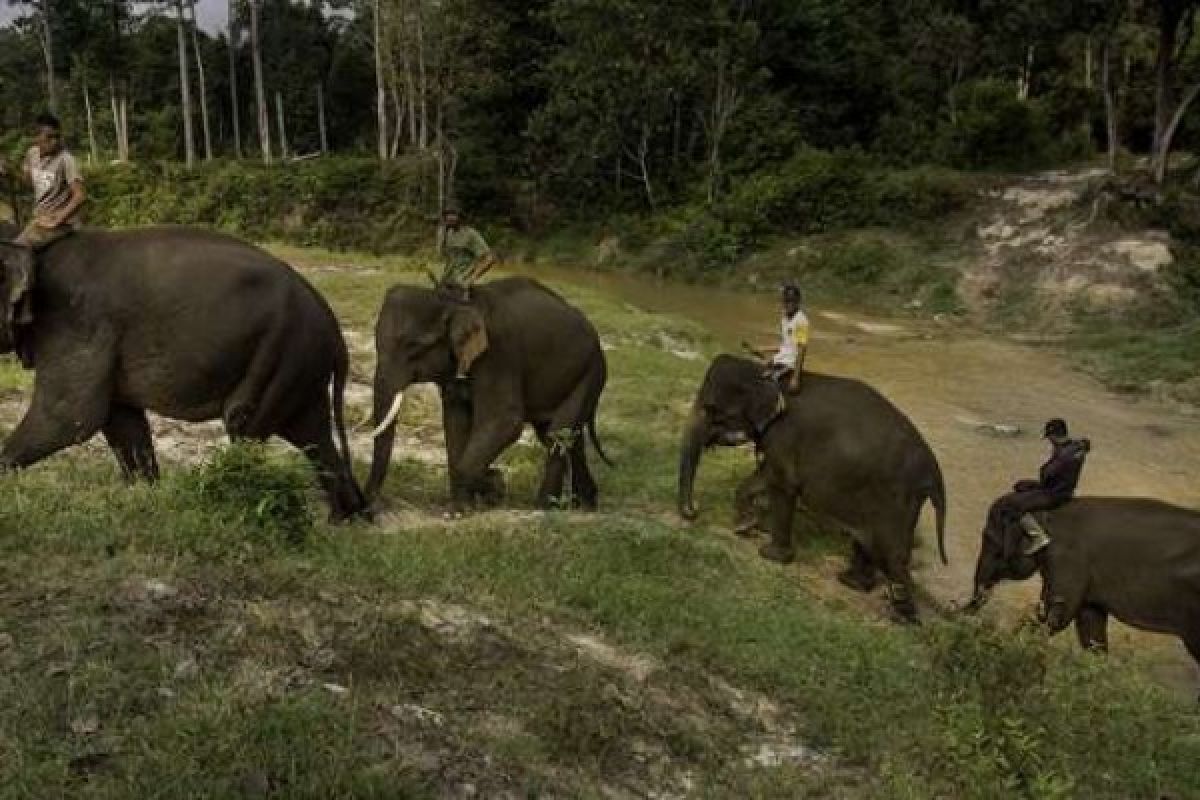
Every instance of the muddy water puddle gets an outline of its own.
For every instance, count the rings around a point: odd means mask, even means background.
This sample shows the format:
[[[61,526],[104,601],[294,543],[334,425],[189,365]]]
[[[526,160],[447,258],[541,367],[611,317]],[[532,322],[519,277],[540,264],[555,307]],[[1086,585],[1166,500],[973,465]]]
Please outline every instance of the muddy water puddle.
[[[873,319],[853,312],[812,310],[814,336],[808,363],[815,370],[862,379],[881,390],[915,422],[936,452],[946,477],[949,500],[947,550],[952,565],[943,568],[935,557],[932,514],[923,519],[917,580],[938,604],[949,608],[968,598],[984,516],[990,503],[1019,478],[1034,477],[1047,452],[1039,432],[1045,420],[1059,415],[1069,421],[1073,434],[1090,438],[1094,447],[1080,489],[1085,494],[1153,497],[1200,509],[1200,486],[1194,476],[1200,461],[1200,418],[1155,401],[1115,394],[1073,368],[1069,356],[978,333],[922,321]],[[540,268],[531,273],[553,282],[575,284],[607,292],[642,310],[680,315],[706,326],[726,349],[736,353],[739,341],[774,337],[778,311],[774,295],[737,292],[657,282],[628,275]],[[1166,684],[1194,694],[1198,672],[1180,643],[1171,638],[1138,633],[1114,623],[1113,649],[1149,652],[1153,673]],[[1014,619],[1029,614],[1036,599],[1035,582],[999,587],[988,613]]]

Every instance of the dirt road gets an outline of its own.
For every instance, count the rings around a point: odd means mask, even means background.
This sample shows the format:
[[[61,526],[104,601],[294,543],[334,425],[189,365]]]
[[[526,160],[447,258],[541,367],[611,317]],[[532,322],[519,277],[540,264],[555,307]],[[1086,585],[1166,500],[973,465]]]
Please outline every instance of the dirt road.
[[[969,597],[983,519],[990,502],[1018,478],[1034,476],[1047,451],[1039,433],[1046,418],[1065,416],[1075,434],[1089,437],[1094,444],[1080,491],[1090,494],[1149,496],[1200,509],[1200,486],[1193,476],[1200,465],[1200,416],[1148,399],[1117,395],[1072,368],[1068,357],[1021,343],[930,324],[869,319],[860,315],[818,311],[813,314],[815,335],[809,362],[813,369],[860,378],[879,388],[914,420],[936,451],[946,477],[949,497],[948,568],[935,560],[931,514],[922,521],[924,547],[916,580],[940,603],[949,607]],[[683,314],[707,326],[732,350],[741,339],[771,337],[777,312],[772,297],[655,284],[632,277],[563,272],[547,277],[603,288],[646,310]],[[1161,681],[1194,695],[1198,671],[1180,643],[1169,637],[1141,634],[1114,623],[1113,649],[1136,648],[1146,653],[1150,668]],[[987,613],[1016,617],[1029,612],[1036,599],[1036,582],[999,587]],[[995,435],[989,425],[1019,426],[1017,436]]]

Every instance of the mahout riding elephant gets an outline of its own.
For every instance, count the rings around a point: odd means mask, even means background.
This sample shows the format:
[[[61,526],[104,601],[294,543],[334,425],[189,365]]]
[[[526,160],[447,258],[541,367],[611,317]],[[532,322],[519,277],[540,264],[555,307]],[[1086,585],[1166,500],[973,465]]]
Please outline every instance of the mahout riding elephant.
[[[707,447],[755,442],[759,452],[759,468],[738,489],[739,505],[760,492],[766,493],[771,541],[759,550],[763,557],[787,564],[794,556],[792,525],[796,505],[836,522],[853,537],[853,555],[848,569],[839,575],[840,582],[862,592],[876,587],[878,570],[888,579],[893,607],[904,619],[915,619],[910,563],[920,511],[928,499],[936,510],[939,553],[946,564],[944,541],[946,499],[942,474],[935,455],[908,418],[873,388],[853,379],[806,372],[799,393],[782,395],[755,361],[722,354],[713,361],[697,394],[683,439],[679,472],[678,506],[683,517],[694,520],[693,488],[700,456]]]
[[[1050,537],[1050,545],[1032,556],[1026,553],[1023,528],[1014,523],[1001,530],[991,514],[985,527],[975,574],[975,593],[965,610],[976,611],[986,603],[994,586],[1002,580],[1024,581],[1037,573],[1042,577],[1042,619],[1055,634],[1074,622],[1080,644],[1086,649],[1107,649],[1107,621],[1110,614],[1131,627],[1178,636],[1200,665],[1200,512],[1151,499],[1107,497],[1081,497],[1056,510],[1035,515]]]
[[[561,503],[566,471],[570,472],[572,504],[592,511],[598,504],[598,488],[586,462],[585,431],[603,460],[608,461],[595,436],[595,415],[607,376],[606,360],[596,330],[586,316],[556,293],[531,278],[512,277],[473,286],[468,303],[440,290],[398,285],[388,291],[376,325],[377,361],[374,390],[375,445],[371,471],[366,487],[367,498],[375,499],[387,475],[403,393],[412,384],[435,383],[441,396],[451,497],[458,509],[480,500],[495,503],[504,491],[497,471],[490,467],[496,458],[519,438],[526,423],[531,425],[548,452],[536,502],[544,508]]]
[[[17,353],[24,365],[37,371],[29,410],[0,450],[0,469],[25,467],[102,431],[127,478],[157,479],[159,472],[146,411],[189,422],[221,418],[231,438],[262,440],[276,434],[303,451],[314,465],[331,504],[331,517],[341,520],[366,510],[365,499],[352,474],[343,419],[343,392],[348,370],[348,353],[337,321],[327,302],[292,268],[257,248],[225,235],[174,226],[114,232],[85,229],[41,251],[35,277],[33,260],[27,249],[0,243],[4,318],[0,330],[0,351]],[[334,444],[334,427],[342,449]]]

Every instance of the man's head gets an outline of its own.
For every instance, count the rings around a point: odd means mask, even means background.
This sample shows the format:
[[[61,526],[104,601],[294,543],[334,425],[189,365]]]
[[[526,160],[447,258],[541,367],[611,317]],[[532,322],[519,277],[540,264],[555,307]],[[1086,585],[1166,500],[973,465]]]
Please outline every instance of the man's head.
[[[1062,419],[1056,418],[1050,420],[1045,424],[1043,437],[1055,444],[1061,444],[1068,440],[1068,428],[1066,422]]]
[[[39,115],[35,121],[35,144],[38,148],[39,153],[45,156],[54,155],[62,149],[61,124],[57,117],[48,112]]]
[[[458,227],[460,223],[460,215],[458,209],[452,206],[448,206],[442,210],[442,219],[443,225],[447,228],[453,229]]]
[[[793,283],[788,283],[782,288],[781,295],[783,307],[786,313],[790,316],[799,311],[802,303],[802,294],[800,288]]]

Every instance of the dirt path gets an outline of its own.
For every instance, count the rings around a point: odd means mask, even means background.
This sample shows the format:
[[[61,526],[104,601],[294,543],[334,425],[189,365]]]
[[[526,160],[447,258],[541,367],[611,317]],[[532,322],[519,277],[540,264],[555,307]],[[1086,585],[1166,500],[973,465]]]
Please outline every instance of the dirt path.
[[[1012,341],[933,325],[869,319],[856,314],[817,311],[813,316],[815,335],[809,364],[815,369],[860,378],[879,388],[915,421],[936,452],[946,476],[950,506],[947,547],[951,565],[945,568],[936,560],[931,513],[923,521],[917,581],[943,606],[959,604],[969,596],[982,523],[990,502],[1018,478],[1034,477],[1047,449],[1039,437],[1042,423],[1052,416],[1066,417],[1075,433],[1091,438],[1094,447],[1080,490],[1089,494],[1149,496],[1200,509],[1200,487],[1193,477],[1200,464],[1200,416],[1150,399],[1117,395],[1073,369],[1067,357]],[[776,311],[773,298],[690,287],[663,286],[631,277],[549,272],[548,278],[600,287],[645,310],[681,314],[707,325],[732,352],[741,339],[771,337]],[[1194,694],[1198,671],[1180,643],[1171,638],[1138,633],[1113,623],[1113,648],[1135,647],[1150,654],[1151,670],[1164,683]],[[999,586],[988,613],[1014,617],[1028,613],[1036,600],[1035,583]],[[991,427],[1018,426],[1019,435],[1001,435]]]

